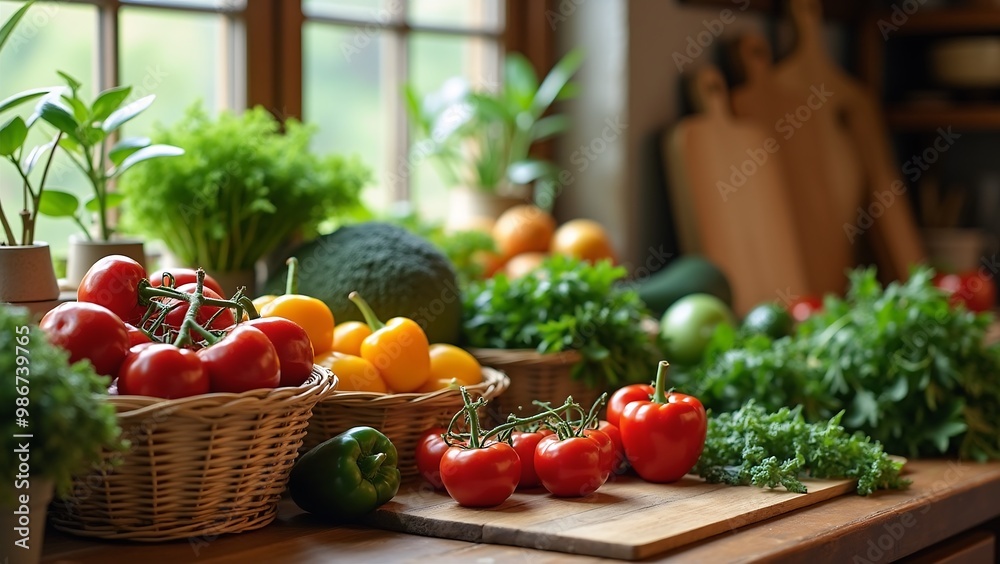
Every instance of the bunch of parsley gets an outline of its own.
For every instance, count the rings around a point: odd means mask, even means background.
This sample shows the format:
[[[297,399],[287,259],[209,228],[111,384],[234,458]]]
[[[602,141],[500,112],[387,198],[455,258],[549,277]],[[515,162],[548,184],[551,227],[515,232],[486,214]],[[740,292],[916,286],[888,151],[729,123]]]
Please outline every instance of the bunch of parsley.
[[[704,363],[690,370],[674,372],[674,385],[695,395],[716,412],[734,411],[752,398],[771,412],[786,406],[801,405],[807,421],[824,421],[844,410],[843,425],[850,431],[860,431],[881,442],[889,452],[910,456],[956,455],[979,460],[1000,458],[1000,347],[984,345],[984,336],[992,317],[949,306],[947,296],[932,285],[933,271],[918,268],[905,284],[894,283],[882,288],[872,270],[858,270],[850,275],[850,289],[845,299],[827,296],[823,311],[801,325],[793,336],[774,341],[762,336],[746,336],[727,330],[717,332]]]
[[[660,355],[658,348],[641,324],[648,312],[635,290],[619,283],[625,278],[626,270],[603,261],[593,265],[570,258],[557,256],[548,258],[540,267],[529,275],[513,280],[499,274],[487,280],[471,284],[463,296],[464,314],[464,332],[467,344],[473,347],[509,349],[534,349],[541,353],[579,350],[584,359],[574,369],[573,376],[595,386],[649,381]]]
[[[773,488],[781,486],[792,492],[806,493],[806,486],[799,480],[802,475],[818,478],[857,479],[857,494],[868,495],[879,489],[901,488],[910,483],[899,476],[901,464],[889,458],[880,444],[861,434],[849,434],[840,424],[843,411],[826,422],[807,424],[800,407],[793,409],[783,408],[771,414],[752,401],[738,410],[710,418],[705,448],[693,471],[710,482]]]

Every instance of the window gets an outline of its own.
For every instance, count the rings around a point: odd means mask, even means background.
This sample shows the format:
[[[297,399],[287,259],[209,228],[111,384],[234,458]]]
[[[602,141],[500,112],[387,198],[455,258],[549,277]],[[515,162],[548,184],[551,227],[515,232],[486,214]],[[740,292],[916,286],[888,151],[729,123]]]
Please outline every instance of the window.
[[[147,132],[155,122],[172,123],[198,100],[210,111],[263,104],[281,117],[298,116],[316,125],[315,150],[358,155],[375,173],[375,181],[365,194],[368,205],[383,210],[395,202],[411,202],[428,217],[443,217],[446,189],[429,163],[409,162],[410,136],[401,94],[403,84],[411,80],[421,94],[437,88],[449,77],[463,74],[472,84],[490,88],[498,82],[504,30],[505,0],[204,0],[73,0],[38,3],[30,10],[0,57],[0,99],[26,89],[61,83],[56,70],[68,71],[93,93],[116,84],[132,84],[135,97],[152,93],[158,98],[148,112],[126,125],[126,133]],[[48,185],[86,194],[84,178],[67,162],[55,161]],[[77,229],[70,222],[42,217],[38,229],[49,239],[57,255],[64,252],[67,237]],[[17,203],[21,187],[12,168],[0,164],[0,197]],[[0,0],[0,19],[6,19],[22,4],[18,1]],[[32,140],[41,143],[44,133],[38,127]]]

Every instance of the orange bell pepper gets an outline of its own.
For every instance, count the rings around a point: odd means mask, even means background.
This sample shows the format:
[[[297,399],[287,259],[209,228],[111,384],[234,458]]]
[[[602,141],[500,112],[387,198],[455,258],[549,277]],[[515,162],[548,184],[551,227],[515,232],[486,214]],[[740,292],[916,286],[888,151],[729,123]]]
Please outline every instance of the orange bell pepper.
[[[368,361],[358,356],[344,354],[334,351],[330,351],[316,357],[315,363],[331,370],[339,380],[337,390],[342,391],[358,391],[382,393],[388,393],[388,387],[375,366]]]
[[[356,321],[348,321],[336,326],[334,330],[333,345],[334,351],[355,356],[360,356],[361,343],[366,338],[373,333],[367,324]]]
[[[474,356],[465,350],[450,344],[434,344],[429,347],[431,378],[439,380],[446,380],[456,379],[459,385],[470,386],[482,383],[482,369],[480,364]]]
[[[370,307],[357,292],[351,292],[349,298],[361,311],[372,331],[361,343],[361,357],[375,365],[391,389],[397,392],[413,392],[422,387],[430,377],[430,365],[429,342],[422,328],[413,320],[401,317],[394,318],[385,323],[381,322]]]
[[[314,353],[318,355],[330,350],[332,345],[335,323],[333,314],[324,302],[313,297],[297,294],[297,260],[294,256],[286,261],[289,267],[286,289],[286,294],[277,297],[265,305],[259,312],[262,317],[280,317],[288,319],[298,324],[306,331],[313,346]]]

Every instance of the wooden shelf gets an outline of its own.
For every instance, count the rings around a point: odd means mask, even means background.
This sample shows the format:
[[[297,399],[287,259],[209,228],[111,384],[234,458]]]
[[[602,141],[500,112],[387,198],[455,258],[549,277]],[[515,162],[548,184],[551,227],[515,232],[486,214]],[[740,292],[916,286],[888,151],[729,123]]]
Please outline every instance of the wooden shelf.
[[[1000,131],[1000,104],[956,107],[935,107],[901,106],[886,108],[886,117],[889,127],[897,131],[933,131],[940,127],[952,127],[957,130]]]
[[[928,9],[920,10],[911,15],[904,21],[897,15],[897,20],[893,20],[893,14],[888,12],[879,13],[869,16],[868,25],[872,25],[878,28],[880,21],[889,23],[898,29],[890,29],[890,36],[947,33],[964,33],[983,32],[1000,33],[1000,9],[981,8],[977,9]]]

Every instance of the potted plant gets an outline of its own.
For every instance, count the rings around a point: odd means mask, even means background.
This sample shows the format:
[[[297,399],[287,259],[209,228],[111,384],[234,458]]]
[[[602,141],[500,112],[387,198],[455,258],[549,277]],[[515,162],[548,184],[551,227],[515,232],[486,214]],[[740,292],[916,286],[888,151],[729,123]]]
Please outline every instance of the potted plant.
[[[116,450],[121,448],[120,433],[114,408],[100,398],[107,393],[107,378],[97,375],[88,361],[69,364],[67,353],[50,344],[23,308],[0,305],[0,373],[10,375],[7,385],[0,387],[0,399],[4,406],[3,429],[2,485],[0,489],[0,543],[12,564],[38,562],[41,554],[47,504],[55,492],[64,494],[69,491],[72,476],[88,469],[103,459],[103,449]]]
[[[71,218],[81,229],[83,237],[71,237],[67,266],[67,283],[75,288],[93,264],[103,257],[114,254],[126,255],[144,265],[145,257],[142,241],[135,239],[117,239],[110,222],[110,214],[124,199],[121,194],[110,190],[112,182],[120,180],[123,174],[137,164],[154,158],[183,155],[183,150],[174,146],[151,143],[149,139],[134,137],[117,139],[120,127],[147,109],[156,97],[151,95],[129,102],[132,89],[128,86],[113,87],[102,92],[89,104],[80,96],[81,83],[70,75],[59,72],[67,87],[42,99],[35,111],[40,118],[54,127],[63,135],[57,146],[68,154],[72,163],[85,175],[93,190],[93,197],[82,203],[75,195],[64,191],[48,190],[41,196],[41,213],[51,216]],[[84,215],[91,218],[90,228],[83,221]]]
[[[38,147],[26,148],[29,131],[36,121],[29,118],[28,122],[18,115],[3,120],[3,114],[25,103],[36,99],[51,91],[48,87],[18,93],[0,102],[0,160],[7,161],[16,168],[22,180],[22,206],[15,216],[12,209],[5,209],[0,201],[0,222],[2,229],[0,236],[0,269],[5,275],[0,277],[0,302],[23,304],[38,315],[55,305],[59,297],[59,289],[52,264],[48,243],[35,241],[34,227],[52,156],[52,149],[60,137]],[[0,28],[0,50],[13,33],[17,25],[35,0],[30,0],[14,13]]]
[[[188,152],[179,158],[156,160],[137,170],[120,184],[130,203],[126,224],[137,232],[160,239],[181,266],[205,268],[230,293],[244,285],[252,295],[256,285],[255,264],[292,235],[313,235],[324,220],[359,208],[359,193],[370,174],[358,161],[337,156],[319,156],[308,150],[314,129],[290,118],[282,125],[261,106],[237,115],[225,111],[213,119],[197,104],[188,110],[186,117],[170,127],[158,126],[153,136],[158,142],[181,146]]]
[[[582,53],[573,50],[557,63],[540,83],[530,63],[521,54],[509,54],[505,60],[503,85],[498,92],[474,91],[464,78],[451,78],[437,91],[420,98],[411,84],[405,87],[404,94],[412,125],[422,138],[413,146],[416,156],[432,158],[446,183],[451,186],[448,223],[450,228],[459,229],[476,225],[482,217],[494,220],[507,209],[525,201],[531,193],[526,186],[535,181],[534,199],[543,209],[551,209],[555,182],[559,171],[551,162],[529,157],[532,145],[567,130],[569,119],[562,115],[544,115],[556,100],[571,97],[576,89],[570,80],[582,63]]]

